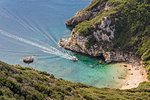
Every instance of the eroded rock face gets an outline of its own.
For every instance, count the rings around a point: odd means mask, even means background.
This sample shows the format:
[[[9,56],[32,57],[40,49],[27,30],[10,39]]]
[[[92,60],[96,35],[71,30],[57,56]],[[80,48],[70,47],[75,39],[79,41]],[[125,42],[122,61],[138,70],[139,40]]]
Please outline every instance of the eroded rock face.
[[[79,34],[74,32],[74,30],[73,30],[71,35],[70,36],[68,40],[66,39],[61,39],[59,43],[59,45],[65,48],[73,51],[82,53],[87,54],[93,56],[102,56],[104,57],[106,62],[109,63],[113,61],[124,61],[127,59],[123,58],[122,58],[121,54],[120,54],[113,52],[106,52],[103,48],[104,45],[100,45],[100,42],[106,42],[104,41],[110,42],[112,42],[110,41],[114,38],[115,28],[115,24],[114,26],[111,22],[111,19],[107,17],[105,17],[100,20],[102,20],[101,23],[99,23],[97,27],[99,27],[94,32],[87,36],[83,36]],[[97,42],[98,43],[94,43],[96,44],[90,46],[90,48],[88,48],[87,49],[86,44],[91,38],[95,38]]]
[[[119,51],[112,51],[110,52],[105,52],[103,56],[105,57],[105,61],[108,63],[113,62],[122,62],[131,61],[130,59],[135,58],[132,54],[133,53],[126,53]],[[132,62],[133,62],[134,61],[132,61]]]
[[[73,51],[79,52],[93,56],[101,56],[104,58],[107,63],[120,61],[131,61],[132,56],[127,53],[127,54],[124,52],[134,51],[134,56],[138,53],[142,54],[144,56],[141,58],[145,58],[146,50],[142,51],[141,48],[147,48],[149,47],[141,44],[137,44],[143,40],[142,36],[141,31],[142,30],[147,33],[149,29],[148,24],[147,24],[146,28],[145,26],[141,26],[140,31],[138,28],[140,27],[136,26],[135,28],[132,24],[139,23],[143,25],[143,21],[135,21],[139,19],[127,21],[126,18],[133,19],[135,18],[132,16],[137,16],[137,14],[129,12],[128,14],[128,10],[138,11],[136,9],[140,10],[136,13],[140,13],[143,11],[138,9],[138,5],[134,4],[138,1],[130,1],[129,6],[131,2],[131,6],[137,6],[127,10],[128,6],[128,5],[124,4],[126,3],[121,1],[100,0],[99,0],[92,0],[90,5],[86,8],[81,11],[78,12],[73,18],[69,19],[66,23],[66,25],[71,26],[76,26],[73,31],[69,39],[62,39],[59,44],[63,47],[67,49],[69,49]],[[148,40],[149,36],[144,35],[145,39]],[[139,17],[143,17],[140,14]],[[146,7],[144,8],[148,10]],[[146,19],[145,21],[144,23],[146,23]],[[139,54],[138,57],[140,59]],[[145,43],[144,40],[143,43]]]
[[[70,39],[61,39],[59,43],[60,46],[67,49],[77,52],[86,54],[88,55],[97,57],[98,56],[103,56],[106,62],[107,63],[116,62],[120,62],[124,61],[135,62],[131,59],[135,57],[131,54],[127,54],[123,52],[117,50],[115,51],[108,51],[104,49],[104,47],[108,47],[109,49],[109,45],[103,43],[106,42],[111,42],[115,37],[115,24],[113,24],[110,18],[106,17],[105,17],[101,19],[101,23],[97,24],[97,28],[94,32],[87,36],[83,36],[79,34],[81,33],[76,32],[76,34],[74,30],[73,30],[69,38]],[[87,49],[86,44],[91,38],[95,38],[97,42],[93,45],[90,46],[90,48],[88,48]]]
[[[108,41],[109,43],[114,37],[115,27],[116,26],[111,23],[111,19],[107,18],[109,17],[105,17],[103,18],[102,19],[102,20],[100,24],[98,26],[98,30],[96,30],[93,34],[97,41],[99,42],[100,40],[104,41]]]
[[[90,47],[92,48],[88,49],[86,47],[86,41],[87,43],[90,37],[91,39],[91,36],[86,36],[88,37],[81,36],[78,34],[73,34],[75,35],[71,34],[70,38],[68,40],[66,39],[61,39],[59,43],[59,45],[65,48],[73,51],[82,53],[87,54],[93,56],[99,56],[102,52],[103,51],[101,46],[100,46],[96,44]]]
[[[67,26],[71,26],[74,27],[78,24],[86,20],[90,20],[94,18],[95,16],[96,18],[96,15],[102,11],[107,10],[106,7],[108,8],[107,5],[106,6],[108,0],[104,0],[104,2],[100,4],[95,5],[94,8],[93,8],[90,10],[86,11],[86,13],[84,13],[82,12],[86,10],[86,8],[81,11],[77,12],[74,17],[67,20],[66,23]],[[95,0],[92,0],[91,3],[94,1]]]

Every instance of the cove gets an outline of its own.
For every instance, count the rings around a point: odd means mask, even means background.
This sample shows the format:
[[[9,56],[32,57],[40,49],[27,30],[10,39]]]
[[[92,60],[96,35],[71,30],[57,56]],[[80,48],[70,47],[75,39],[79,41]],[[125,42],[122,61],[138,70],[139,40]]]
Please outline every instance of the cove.
[[[12,0],[1,0],[0,3],[0,30],[7,32],[14,35],[33,42],[48,48],[51,46],[64,53],[69,55],[76,56],[80,61],[74,62],[57,55],[58,54],[49,54],[41,51],[41,49],[32,45],[27,44],[6,36],[0,34],[0,60],[6,62],[10,64],[19,64],[26,67],[27,66],[41,71],[45,71],[49,73],[53,74],[58,78],[62,78],[69,81],[75,82],[79,82],[90,85],[98,87],[106,87],[113,88],[121,86],[121,80],[117,78],[120,77],[125,76],[126,72],[123,67],[120,67],[120,65],[113,64],[105,65],[99,64],[99,60],[94,58],[64,50],[57,45],[58,41],[62,38],[68,38],[71,32],[65,25],[65,21],[74,15],[78,11],[89,5],[91,0]],[[35,63],[28,65],[22,63],[21,59],[28,56],[33,56],[35,59]],[[90,66],[91,65],[95,68],[91,68]]]

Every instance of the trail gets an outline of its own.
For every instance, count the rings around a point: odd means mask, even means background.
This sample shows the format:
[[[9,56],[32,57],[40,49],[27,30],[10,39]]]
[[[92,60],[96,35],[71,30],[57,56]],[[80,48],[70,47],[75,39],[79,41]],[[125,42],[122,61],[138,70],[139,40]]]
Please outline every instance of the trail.
[[[0,29],[0,34],[4,36],[6,36],[10,38],[13,38],[14,39],[22,42],[33,46],[36,47],[40,48],[41,50],[42,51],[46,53],[52,54],[58,56],[63,57],[61,58],[72,59],[72,56],[66,53],[64,53],[51,46],[49,48],[41,45],[33,42],[25,39],[11,34],[5,31],[1,30]]]

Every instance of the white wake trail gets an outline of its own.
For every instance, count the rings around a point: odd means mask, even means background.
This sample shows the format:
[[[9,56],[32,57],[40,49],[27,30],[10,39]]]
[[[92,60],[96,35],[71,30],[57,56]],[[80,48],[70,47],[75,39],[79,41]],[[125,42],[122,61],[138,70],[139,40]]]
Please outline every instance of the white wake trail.
[[[25,39],[11,34],[5,31],[1,30],[0,29],[0,34],[8,37],[11,38],[15,39],[30,45],[40,48],[43,52],[56,55],[67,59],[72,59],[72,56],[62,52],[51,46],[48,48],[39,44],[33,42]]]
[[[56,40],[51,36],[47,30],[46,30],[41,26],[39,25],[41,24],[38,24],[41,29],[40,30],[44,32],[42,33],[44,33],[55,43],[58,47],[58,44]]]
[[[21,25],[25,28],[28,29],[32,30],[31,31],[40,33],[42,37],[43,37],[49,41],[50,41],[50,38],[40,31],[35,27],[32,25],[28,23],[27,23],[22,19],[11,12],[7,9],[6,8],[2,10],[4,10],[4,12],[7,12],[7,15],[14,18],[14,20],[15,20]]]
[[[27,20],[29,19],[24,18],[22,19],[18,16],[17,16],[14,14],[9,10],[5,8],[3,8],[2,10],[5,14],[6,12],[8,16],[14,18],[14,20],[16,20],[19,24],[23,26],[24,28],[29,29],[32,31],[37,32],[35,33],[40,33],[40,35],[50,42],[51,42],[51,40],[59,47],[58,43],[57,42],[54,38],[54,37],[51,36],[48,31],[43,28],[44,27],[37,25],[41,28],[39,29],[30,23],[32,22]],[[63,51],[63,52],[66,51],[65,49],[61,48]],[[38,39],[38,41],[36,40],[38,43],[39,41]],[[41,41],[40,41],[41,43],[43,42]],[[51,45],[49,44],[48,44],[49,46]]]
[[[53,37],[49,35],[49,33],[42,28],[42,27],[38,25],[41,29],[40,29],[36,27],[31,24],[31,20],[29,21],[28,19],[24,18],[25,21],[27,21],[23,23],[28,23],[28,26],[32,27],[35,31],[39,32],[39,33],[47,38],[47,40],[48,40],[52,41],[51,40],[57,45],[58,45],[56,39],[55,41]]]

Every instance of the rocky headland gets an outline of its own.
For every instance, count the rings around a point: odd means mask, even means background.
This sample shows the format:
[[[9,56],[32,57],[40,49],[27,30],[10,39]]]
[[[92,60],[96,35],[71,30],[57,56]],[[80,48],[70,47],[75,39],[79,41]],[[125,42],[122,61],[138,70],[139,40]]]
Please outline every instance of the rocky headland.
[[[148,73],[150,73],[150,22],[147,20],[150,19],[150,2],[147,0],[143,1],[133,0],[92,0],[89,6],[80,11],[75,14],[75,16],[66,21],[66,25],[74,27],[70,36],[69,39],[64,39],[64,38],[60,40],[59,45],[67,49],[92,56],[102,58],[104,59],[106,63],[117,62],[126,62],[132,65],[133,66],[140,66],[144,65]],[[148,74],[148,79],[150,79],[150,75]]]

